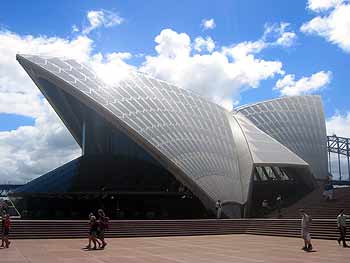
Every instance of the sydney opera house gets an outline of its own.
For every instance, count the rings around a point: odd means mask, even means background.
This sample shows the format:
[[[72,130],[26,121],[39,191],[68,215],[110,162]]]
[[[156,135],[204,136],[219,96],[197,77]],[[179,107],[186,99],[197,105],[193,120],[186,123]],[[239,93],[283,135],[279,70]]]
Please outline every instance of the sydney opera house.
[[[278,193],[282,194],[284,201],[292,203],[315,188],[317,180],[327,177],[326,129],[322,103],[320,96],[306,96],[284,97],[240,107],[231,112],[190,91],[140,73],[132,71],[116,85],[107,85],[88,66],[69,59],[44,57],[32,55],[17,55],[17,59],[51,105],[81,148],[82,156],[26,184],[13,194],[23,201],[24,207],[29,211],[40,204],[43,214],[55,209],[65,213],[86,215],[90,207],[103,204],[110,213],[127,218],[176,218],[211,217],[215,212],[216,200],[222,200],[224,216],[230,218],[254,216],[262,199],[273,200]]]

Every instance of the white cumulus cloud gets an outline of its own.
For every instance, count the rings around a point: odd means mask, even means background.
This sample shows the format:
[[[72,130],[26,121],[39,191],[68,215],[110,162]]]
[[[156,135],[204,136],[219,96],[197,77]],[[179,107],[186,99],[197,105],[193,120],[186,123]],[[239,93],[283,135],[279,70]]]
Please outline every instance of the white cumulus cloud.
[[[92,40],[84,36],[78,36],[77,38],[70,40],[54,37],[44,37],[46,36],[35,37],[30,35],[26,36],[22,36],[8,31],[0,31],[0,113],[6,113],[27,116],[35,119],[35,124],[32,126],[23,126],[11,131],[0,131],[0,167],[2,167],[0,174],[0,182],[23,182],[43,174],[48,171],[72,159],[78,155],[80,150],[72,137],[48,104],[42,97],[39,91],[27,74],[15,59],[16,53],[39,54],[54,56],[64,56],[73,58],[79,61],[88,61],[92,47]]]
[[[194,49],[199,52],[206,51],[207,51],[210,53],[214,50],[215,46],[215,43],[211,37],[206,37],[205,39],[202,37],[196,37],[194,43]]]
[[[191,49],[191,43],[190,38],[187,34],[183,33],[178,34],[178,33],[170,29],[163,29],[160,34],[156,36],[155,41],[157,45],[155,48],[158,54],[164,57],[171,59],[179,57],[185,57],[189,56]]]
[[[55,168],[79,156],[81,151],[68,131],[45,100],[44,105],[41,109],[41,116],[35,119],[35,124],[32,126],[23,126],[11,131],[4,131],[0,132],[0,167],[2,167],[0,174],[0,183],[21,183],[26,182]]]
[[[350,112],[348,112],[344,114],[338,112],[326,120],[327,132],[330,135],[334,135],[334,134],[341,137],[345,137],[350,138]]]
[[[110,27],[121,24],[124,20],[124,19],[114,12],[106,10],[92,10],[87,12],[87,18],[89,22],[89,25],[83,29],[83,34],[88,34],[93,30],[100,27]]]
[[[79,26],[73,25],[72,28],[72,33],[76,33],[80,31],[78,27]]]
[[[7,31],[0,31],[0,113],[16,114],[33,118],[35,122],[33,126],[22,126],[10,131],[0,131],[0,177],[0,182],[25,182],[49,171],[79,156],[80,149],[59,118],[41,94],[27,74],[16,60],[16,53],[35,54],[72,58],[82,62],[90,63],[98,73],[113,76],[121,76],[120,72],[130,68],[123,60],[131,57],[130,53],[124,52],[105,54],[92,54],[92,48],[93,40],[85,36],[78,36],[71,40],[55,37],[49,37],[43,36],[37,37],[29,35],[23,36]]]
[[[8,113],[19,114],[32,117],[38,117],[41,113],[42,104],[39,92],[30,79],[15,59],[16,53],[24,53],[35,54],[39,53],[43,55],[61,56],[65,56],[73,58],[79,61],[84,61],[88,59],[91,49],[92,40],[84,36],[79,36],[72,40],[68,40],[55,37],[45,37],[21,36],[8,31],[0,31],[0,113]]]
[[[331,8],[333,8],[345,2],[345,0],[308,0],[307,8],[315,12],[320,12],[328,10]]]
[[[237,60],[247,57],[250,54],[255,54],[260,53],[263,49],[267,48],[268,44],[262,40],[251,42],[253,41],[245,41],[234,45],[230,47],[223,47],[222,49],[222,53],[228,56],[232,57]]]
[[[214,29],[216,26],[215,22],[213,18],[209,19],[203,19],[201,25],[204,31],[205,30]]]
[[[324,38],[328,41],[339,46],[342,50],[348,53],[350,52],[350,5],[348,1],[333,1],[334,3],[326,5],[327,7],[322,7],[322,5],[317,5],[311,6],[312,10],[327,10],[325,14],[314,17],[313,19],[303,24],[300,29],[303,32],[310,35],[318,35]]]
[[[288,47],[292,46],[294,43],[296,38],[296,34],[293,32],[285,32],[276,40],[276,44],[283,46]]]
[[[282,65],[281,61],[268,61],[255,57],[265,46],[262,41],[254,42],[245,42],[233,45],[229,47],[223,47],[221,51],[215,51],[210,54],[196,54],[192,55],[191,40],[187,34],[176,32],[170,29],[165,29],[155,38],[157,55],[155,56],[146,56],[146,60],[143,64],[140,70],[148,73],[154,76],[174,83],[184,88],[192,90],[231,110],[239,97],[240,91],[244,88],[254,88],[258,87],[261,81],[272,77],[276,74],[283,74]]]
[[[296,33],[290,29],[290,24],[285,22],[282,22],[277,24],[265,25],[265,29],[263,37],[263,40],[269,44],[270,45],[275,46],[290,47],[294,45],[296,43],[297,37]]]
[[[279,90],[282,96],[283,95],[291,96],[305,94],[316,92],[325,86],[330,83],[332,73],[330,71],[324,72],[326,71],[321,71],[313,74],[309,77],[303,77],[299,80],[295,80],[295,75],[291,74],[286,75],[281,79],[276,82],[275,88]]]
[[[95,71],[101,80],[102,79],[107,85],[113,85],[117,83],[121,80],[126,77],[130,70],[135,70],[136,68],[127,64],[125,60],[132,58],[132,54],[127,52],[114,52],[103,55],[105,54],[98,53],[93,55],[89,62],[92,67]]]
[[[185,33],[179,33],[170,29],[164,29],[155,38],[155,45],[156,55],[148,56],[141,56],[145,60],[139,68],[128,65],[125,61],[139,55],[126,52],[115,52],[107,53],[93,52],[93,40],[85,34],[96,28],[102,26],[109,26],[119,23],[106,20],[105,11],[102,16],[98,13],[90,17],[91,27],[84,34],[81,29],[75,38],[69,39],[54,37],[22,35],[7,31],[0,31],[0,113],[8,113],[26,116],[34,118],[35,123],[31,126],[22,126],[10,131],[0,131],[0,182],[24,182],[41,175],[80,155],[80,149],[72,137],[34,84],[15,59],[15,53],[38,54],[72,58],[82,62],[89,63],[103,80],[112,85],[131,69],[138,69],[154,76],[174,83],[184,88],[193,90],[228,109],[232,109],[239,101],[240,92],[244,89],[257,88],[262,81],[284,73],[281,62],[277,60],[265,60],[259,57],[261,51],[273,45],[262,38],[255,41],[247,41],[223,47],[215,47],[215,42],[209,37],[200,36],[193,40]],[[277,41],[279,35],[272,42]]]

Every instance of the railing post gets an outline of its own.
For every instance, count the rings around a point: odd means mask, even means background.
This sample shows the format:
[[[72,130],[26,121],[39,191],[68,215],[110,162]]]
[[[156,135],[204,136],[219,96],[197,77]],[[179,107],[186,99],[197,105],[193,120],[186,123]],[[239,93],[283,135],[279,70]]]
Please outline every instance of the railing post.
[[[332,174],[332,170],[331,157],[331,153],[329,150],[329,173]]]
[[[342,179],[341,170],[340,155],[340,148],[339,141],[339,137],[336,137],[337,148],[338,160],[338,164],[339,178],[340,182]]]
[[[85,155],[86,145],[86,124],[85,119],[82,124],[82,155]]]

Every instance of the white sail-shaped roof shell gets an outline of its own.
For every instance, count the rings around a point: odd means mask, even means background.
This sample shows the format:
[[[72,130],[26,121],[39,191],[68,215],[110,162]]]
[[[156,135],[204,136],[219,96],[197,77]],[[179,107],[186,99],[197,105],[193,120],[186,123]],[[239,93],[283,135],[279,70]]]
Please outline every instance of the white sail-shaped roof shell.
[[[57,90],[61,90],[80,101],[86,107],[94,110],[117,129],[121,130],[153,156],[179,180],[201,199],[205,206],[214,210],[216,200],[234,204],[246,204],[248,197],[255,163],[260,164],[273,164],[285,166],[293,165],[307,169],[309,165],[287,148],[257,128],[247,119],[242,115],[234,115],[223,108],[189,91],[139,73],[130,71],[127,77],[118,84],[112,86],[104,84],[90,68],[73,60],[26,55],[17,55],[17,59],[27,72],[57,112],[76,140],[82,146],[81,128],[83,130],[83,117],[69,118],[68,113],[57,102],[54,96],[50,95],[44,83],[51,83]]]
[[[324,178],[328,175],[327,158],[327,140],[325,120],[321,97],[316,95],[307,95],[303,96],[298,96],[284,97],[241,107],[236,110],[250,120],[254,125],[287,147],[309,164],[314,175],[318,178]]]

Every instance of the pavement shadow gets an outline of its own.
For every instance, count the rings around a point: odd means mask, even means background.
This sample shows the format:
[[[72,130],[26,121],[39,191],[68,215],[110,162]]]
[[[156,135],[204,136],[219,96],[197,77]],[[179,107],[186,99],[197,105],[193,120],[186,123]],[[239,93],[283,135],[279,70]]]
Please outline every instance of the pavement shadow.
[[[317,250],[307,250],[304,252],[311,253],[317,252]]]
[[[80,248],[84,251],[90,252],[104,250],[104,248],[95,248],[97,249],[82,247],[84,248]]]

